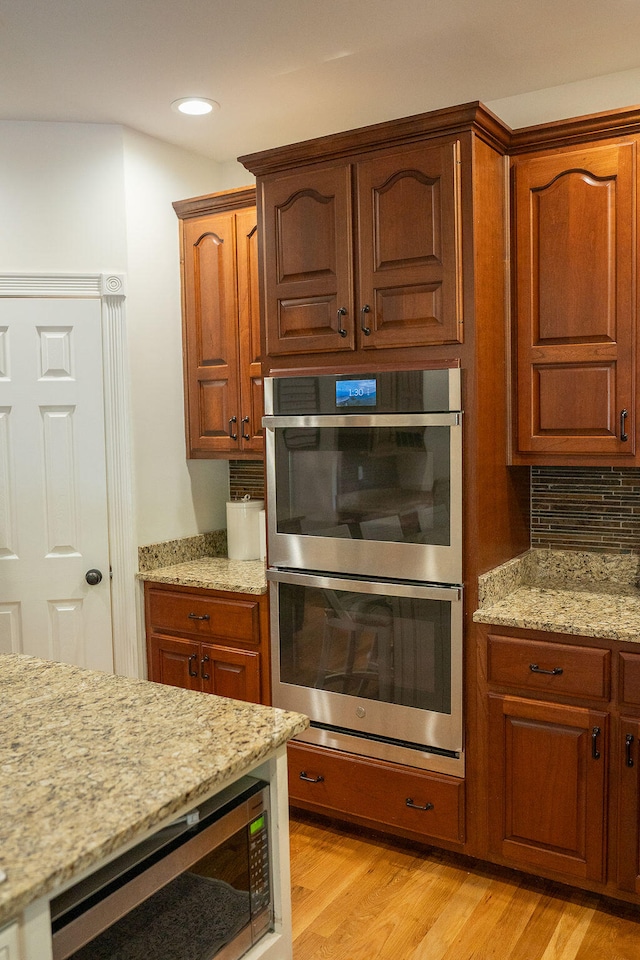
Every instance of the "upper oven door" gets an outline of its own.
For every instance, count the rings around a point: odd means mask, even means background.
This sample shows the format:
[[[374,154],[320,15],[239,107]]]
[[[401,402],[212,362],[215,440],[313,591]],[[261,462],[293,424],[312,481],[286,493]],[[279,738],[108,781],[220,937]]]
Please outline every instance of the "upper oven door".
[[[369,577],[382,577],[455,584],[462,583],[462,436],[461,413],[361,413],[344,415],[265,416],[268,514],[268,557],[270,566],[331,572]]]

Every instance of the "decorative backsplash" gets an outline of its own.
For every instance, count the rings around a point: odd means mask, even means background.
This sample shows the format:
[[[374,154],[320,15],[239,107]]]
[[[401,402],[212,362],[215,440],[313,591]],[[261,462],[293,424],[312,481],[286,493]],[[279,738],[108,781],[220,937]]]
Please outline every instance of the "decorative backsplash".
[[[531,467],[531,546],[560,549],[602,551],[622,553],[640,553],[640,468],[588,467]]]
[[[229,467],[230,500],[241,499],[247,494],[256,499],[264,499],[265,491],[264,487],[265,483],[264,466],[264,461],[238,461],[230,460]]]

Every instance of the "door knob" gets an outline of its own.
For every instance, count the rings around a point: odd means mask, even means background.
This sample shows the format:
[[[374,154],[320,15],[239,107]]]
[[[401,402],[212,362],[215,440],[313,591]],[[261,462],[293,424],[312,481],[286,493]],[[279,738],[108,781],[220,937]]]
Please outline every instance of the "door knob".
[[[89,569],[85,575],[86,582],[90,585],[97,585],[102,581],[103,577],[101,571],[94,569]]]

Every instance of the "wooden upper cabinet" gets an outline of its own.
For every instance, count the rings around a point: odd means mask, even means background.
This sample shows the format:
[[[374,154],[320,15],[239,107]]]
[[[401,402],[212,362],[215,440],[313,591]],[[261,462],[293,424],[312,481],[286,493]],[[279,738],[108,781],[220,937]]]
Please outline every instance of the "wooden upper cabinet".
[[[635,397],[635,199],[636,143],[631,140],[515,158],[514,165],[515,316],[517,408],[513,462],[571,464],[607,462],[624,464],[634,460],[636,448]]]
[[[462,284],[460,238],[459,142],[455,140],[441,145],[409,148],[391,156],[384,155],[357,163],[356,168],[357,195],[358,279],[359,336],[362,349],[462,342]]]
[[[262,383],[260,363],[260,322],[258,292],[257,223],[254,189],[247,189],[174,203],[181,225],[184,368],[187,441],[189,456],[195,458],[214,457],[248,459],[262,456]]]
[[[266,177],[262,185],[264,248],[266,352],[270,356],[362,350],[461,342],[461,287],[459,141],[451,140],[379,151],[366,158],[353,157],[347,162],[320,164]]]
[[[263,186],[265,301],[265,316],[267,352],[274,355],[351,349],[355,346],[353,316],[351,169],[349,165],[315,168],[270,179]]]

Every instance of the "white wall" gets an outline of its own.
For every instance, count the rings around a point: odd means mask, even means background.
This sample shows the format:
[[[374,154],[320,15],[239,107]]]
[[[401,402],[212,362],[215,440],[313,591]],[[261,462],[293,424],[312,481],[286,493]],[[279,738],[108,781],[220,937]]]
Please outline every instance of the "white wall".
[[[59,123],[0,122],[0,261],[2,272],[34,272],[99,273],[103,271],[125,272],[127,264],[121,127],[114,125]]]
[[[226,526],[224,505],[228,496],[228,467],[225,461],[187,461],[184,438],[178,224],[171,202],[253,181],[236,163],[223,172],[215,162],[115,125],[18,122],[0,122],[0,268],[3,273],[126,273],[128,280],[126,315],[130,352],[132,422],[137,538],[139,544],[182,537]]]
[[[487,102],[486,105],[513,129],[524,126],[555,121],[605,111],[613,111],[640,103],[640,69],[635,69],[614,74],[590,79]]]
[[[130,353],[138,543],[145,544],[226,527],[225,503],[228,498],[228,464],[224,461],[186,459],[183,393],[178,221],[171,202],[227,188],[216,163],[139,133],[124,129],[125,202],[128,252],[128,277],[127,318]]]

